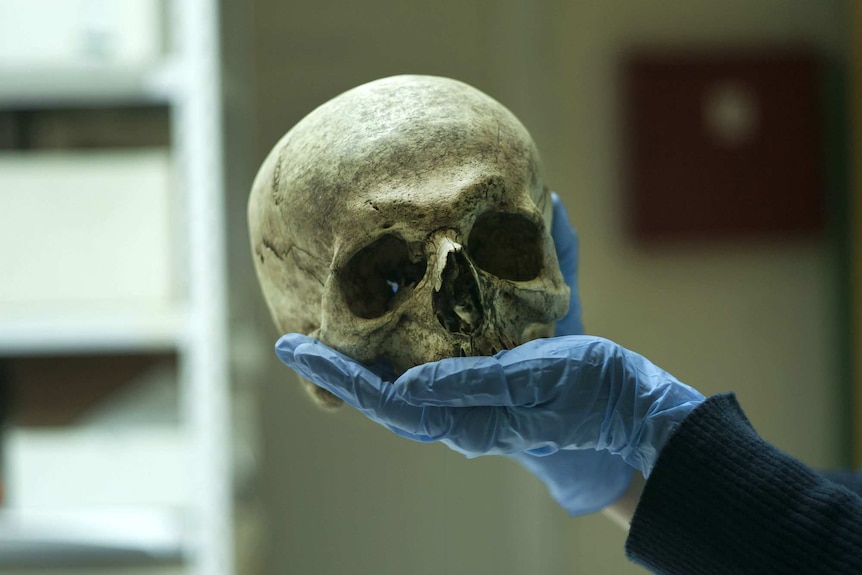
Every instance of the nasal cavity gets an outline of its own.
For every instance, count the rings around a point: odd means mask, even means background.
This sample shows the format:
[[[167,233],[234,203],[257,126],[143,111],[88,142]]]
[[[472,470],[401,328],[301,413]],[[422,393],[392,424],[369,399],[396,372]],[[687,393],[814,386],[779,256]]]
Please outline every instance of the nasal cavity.
[[[483,321],[484,314],[481,302],[481,294],[474,270],[464,254],[459,250],[454,250],[448,254],[445,266],[442,273],[440,289],[432,294],[432,305],[436,316],[441,325],[450,332],[466,335],[471,335],[479,329]]]

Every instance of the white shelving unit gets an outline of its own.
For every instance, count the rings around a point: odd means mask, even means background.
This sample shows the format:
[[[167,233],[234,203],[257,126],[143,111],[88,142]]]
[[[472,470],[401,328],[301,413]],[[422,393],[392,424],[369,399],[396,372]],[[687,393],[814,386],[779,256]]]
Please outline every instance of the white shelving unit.
[[[166,58],[162,62],[152,65],[123,66],[73,65],[68,66],[54,65],[37,67],[9,66],[0,69],[0,100],[4,107],[25,105],[29,108],[39,107],[78,106],[90,107],[129,103],[170,103],[176,98],[179,81],[176,73],[183,63]]]
[[[190,497],[183,509],[148,508],[119,513],[0,511],[0,565],[3,557],[62,565],[62,561],[99,558],[146,561],[180,560],[185,572],[197,575],[229,575],[234,572],[230,449],[229,380],[227,337],[226,256],[224,221],[221,80],[217,0],[163,0],[171,48],[157,61],[147,65],[13,66],[0,64],[0,110],[70,108],[157,104],[169,107],[172,137],[171,156],[177,171],[181,208],[175,248],[182,270],[175,300],[153,307],[120,304],[108,306],[0,306],[0,357],[131,352],[174,352],[178,358],[181,430],[190,449],[184,472],[190,480]],[[1,276],[15,270],[0,270]]]
[[[24,308],[0,310],[0,354],[5,356],[105,352],[156,352],[182,349],[189,345],[188,332],[190,322],[195,320],[182,306],[176,305],[171,307],[148,309],[87,309],[65,310]]]

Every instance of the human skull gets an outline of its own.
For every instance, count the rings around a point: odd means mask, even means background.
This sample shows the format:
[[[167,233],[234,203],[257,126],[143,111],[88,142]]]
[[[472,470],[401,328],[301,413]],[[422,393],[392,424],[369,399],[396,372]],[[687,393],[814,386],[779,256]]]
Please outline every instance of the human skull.
[[[553,336],[553,323],[567,312],[570,291],[562,278],[550,232],[552,206],[548,189],[543,186],[537,149],[526,129],[506,107],[469,85],[447,78],[410,75],[380,79],[354,88],[321,105],[292,128],[274,147],[256,175],[249,202],[250,235],[257,275],[278,331],[305,333],[366,364],[385,360],[397,374],[417,364],[455,356],[491,355],[535,338]],[[324,406],[340,403],[332,395],[308,384],[316,397]]]

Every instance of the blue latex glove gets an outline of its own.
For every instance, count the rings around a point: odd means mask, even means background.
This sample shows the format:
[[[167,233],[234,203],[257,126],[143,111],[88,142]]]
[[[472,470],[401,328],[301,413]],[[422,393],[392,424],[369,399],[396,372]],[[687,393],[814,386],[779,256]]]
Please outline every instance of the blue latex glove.
[[[377,422],[400,435],[418,441],[440,441],[465,455],[504,454],[516,459],[545,482],[555,499],[572,514],[588,513],[605,507],[622,494],[631,478],[631,470],[623,460],[647,474],[654,463],[656,455],[673,428],[703,397],[643,358],[601,338],[567,336],[534,341],[492,357],[454,358],[418,366],[393,381],[312,339],[292,333],[280,339],[276,347],[280,359],[304,377],[326,389]],[[577,239],[556,196],[553,231],[562,270],[573,291],[570,312],[557,324],[557,334],[580,330],[580,309],[576,291]]]
[[[565,316],[555,324],[555,335],[579,335],[584,333],[581,312],[581,307],[578,289],[579,249],[579,243],[577,235],[574,229],[570,224],[566,210],[556,193],[552,193],[553,212],[551,232],[559,265],[565,282],[570,288],[570,297],[569,308]]]
[[[618,457],[606,451],[592,450],[563,450],[552,454],[540,455],[524,452],[510,455],[545,484],[553,498],[572,515],[580,515],[598,511],[613,502],[626,490],[631,478],[631,469]],[[566,315],[555,324],[555,336],[576,335],[584,333],[578,287],[579,253],[578,237],[569,220],[565,207],[556,193],[552,193],[553,211],[551,231],[557,257],[564,280],[570,288],[570,304]]]
[[[471,458],[480,455],[550,455],[565,450],[603,450],[616,455],[648,476],[660,451],[677,424],[701,401],[704,397],[643,357],[606,339],[589,336],[567,336],[535,340],[491,357],[451,358],[414,367],[393,381],[383,378],[360,363],[306,336],[290,333],[279,340],[276,351],[283,362],[371,418],[399,435],[421,442],[440,441]]]

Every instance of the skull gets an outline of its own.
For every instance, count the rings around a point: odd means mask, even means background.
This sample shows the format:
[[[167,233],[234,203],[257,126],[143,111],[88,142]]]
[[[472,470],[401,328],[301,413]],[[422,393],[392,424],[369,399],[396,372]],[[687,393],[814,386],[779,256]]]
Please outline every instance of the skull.
[[[280,332],[303,332],[364,363],[387,362],[396,374],[421,363],[456,356],[491,355],[535,338],[553,336],[553,323],[568,311],[569,289],[563,281],[550,233],[551,207],[549,190],[543,186],[537,149],[525,127],[504,106],[475,88],[451,79],[413,75],[385,78],[356,87],[323,104],[303,119],[277,143],[256,175],[249,202],[250,235],[257,275],[271,313]],[[320,403],[334,406],[339,400],[310,385]]]

